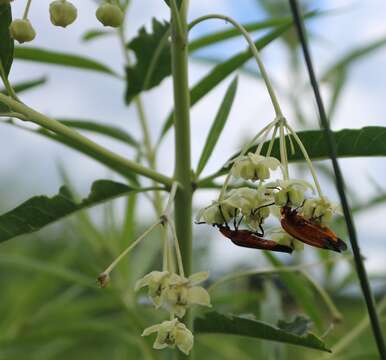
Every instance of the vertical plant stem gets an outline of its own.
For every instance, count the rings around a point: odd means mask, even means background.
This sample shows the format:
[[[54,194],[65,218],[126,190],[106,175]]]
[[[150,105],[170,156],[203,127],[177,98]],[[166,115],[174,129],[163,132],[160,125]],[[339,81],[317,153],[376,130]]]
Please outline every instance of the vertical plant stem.
[[[182,260],[186,276],[190,276],[192,269],[192,194],[191,171],[190,127],[190,96],[188,82],[188,58],[187,35],[187,17],[188,1],[184,0],[179,11],[179,27],[175,18],[176,14],[172,11],[172,34],[171,49],[174,96],[175,150],[175,179],[179,184],[175,200],[175,219],[176,231],[180,244]],[[189,313],[186,321],[189,328],[192,328],[192,319]]]
[[[336,186],[339,194],[354,256],[355,265],[358,276],[366,303],[373,332],[381,359],[386,359],[386,350],[381,328],[377,313],[375,308],[374,301],[369,282],[363,262],[361,253],[357,238],[356,231],[348,203],[345,192],[344,180],[337,159],[336,145],[332,136],[318,84],[316,78],[310,53],[308,46],[304,27],[300,13],[298,4],[296,0],[289,0],[295,24],[301,44],[311,83],[319,111],[321,128],[324,130],[326,140],[336,179]]]
[[[175,125],[175,179],[179,184],[175,200],[175,215],[176,231],[181,243],[181,251],[186,274],[189,275],[191,271],[192,221],[192,195],[191,172],[190,133],[190,97],[188,83],[188,58],[186,17],[187,11],[187,6],[182,5],[179,12],[180,16],[180,23],[184,33],[179,33],[179,29],[176,22],[172,18],[172,41],[171,45],[172,59],[172,68],[174,92],[175,113],[174,117]]]

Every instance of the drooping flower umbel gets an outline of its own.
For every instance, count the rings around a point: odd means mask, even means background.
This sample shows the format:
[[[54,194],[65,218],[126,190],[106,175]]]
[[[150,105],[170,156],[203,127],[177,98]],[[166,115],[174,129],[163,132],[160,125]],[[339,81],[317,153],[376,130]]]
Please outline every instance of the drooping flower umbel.
[[[322,193],[314,168],[304,147],[299,138],[283,117],[279,116],[272,123],[267,125],[253,141],[264,141],[272,130],[272,137],[267,147],[263,146],[263,142],[258,143],[255,152],[251,152],[249,146],[245,147],[241,154],[230,162],[230,168],[219,196],[213,203],[199,211],[196,220],[200,223],[204,222],[218,227],[223,235],[226,228],[226,237],[230,238],[236,245],[257,248],[266,248],[264,241],[264,227],[267,219],[272,214],[279,213],[281,225],[286,224],[286,228],[270,232],[272,242],[296,250],[304,248],[299,240],[318,247],[338,251],[346,249],[343,243],[326,225],[331,221],[333,214],[337,212],[338,207],[330,202]],[[286,140],[290,140],[291,151],[295,152],[293,138],[303,154],[310,169],[319,197],[311,197],[315,192],[314,187],[308,182],[302,179],[291,179],[289,175]],[[254,182],[248,186],[238,187],[228,190],[229,182],[231,178]],[[275,140],[275,133],[280,130],[279,143],[279,149],[280,160],[271,154]],[[296,231],[309,220],[308,230],[314,226],[318,231],[317,239],[310,239],[313,235],[313,231],[305,232]],[[277,168],[281,170],[282,178],[268,182]],[[241,233],[237,233],[239,227],[247,227]],[[265,147],[267,153],[261,154]],[[285,129],[288,133],[288,139],[285,135]],[[291,221],[291,227],[287,226]],[[230,231],[232,226],[234,230]]]

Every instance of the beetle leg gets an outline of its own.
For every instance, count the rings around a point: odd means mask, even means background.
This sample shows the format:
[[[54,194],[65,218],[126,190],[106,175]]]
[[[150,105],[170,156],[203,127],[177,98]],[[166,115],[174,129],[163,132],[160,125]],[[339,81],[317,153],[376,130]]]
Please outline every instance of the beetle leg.
[[[306,200],[303,200],[302,204],[294,209],[294,211],[298,212],[296,211],[298,210],[304,206]]]
[[[219,205],[219,211],[224,221],[225,226],[227,229],[231,229],[230,228],[227,222],[222,210],[221,205]]]
[[[233,220],[234,230],[237,230],[237,221],[236,223],[237,219],[237,210],[235,207],[234,212],[234,218]]]
[[[259,226],[259,230],[260,228],[261,234],[258,236],[264,237],[264,230],[262,226],[263,220],[264,219],[260,219]]]
[[[244,217],[244,215],[241,215],[241,216],[237,224],[237,227],[235,227],[235,230],[239,230],[238,229]]]

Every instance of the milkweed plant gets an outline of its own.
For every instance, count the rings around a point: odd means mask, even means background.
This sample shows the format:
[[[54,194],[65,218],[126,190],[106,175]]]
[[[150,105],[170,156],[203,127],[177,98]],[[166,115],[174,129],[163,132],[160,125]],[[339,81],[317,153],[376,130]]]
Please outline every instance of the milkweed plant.
[[[184,356],[192,356],[196,328],[200,331],[232,333],[233,318],[221,317],[213,307],[207,285],[213,281],[205,268],[192,272],[192,229],[207,224],[219,230],[218,234],[238,245],[253,249],[292,254],[303,250],[305,244],[328,251],[343,252],[347,245],[332,231],[331,224],[334,216],[341,216],[342,212],[339,205],[329,199],[323,192],[316,169],[306,146],[297,132],[292,120],[284,115],[269,76],[258,50],[283,33],[292,24],[289,20],[263,43],[255,43],[246,29],[232,18],[218,14],[209,14],[187,23],[188,0],[170,0],[164,5],[170,8],[170,22],[153,22],[154,35],[142,29],[139,37],[129,42],[125,37],[125,17],[130,1],[105,0],[96,5],[95,16],[101,28],[115,28],[126,55],[128,87],[126,97],[128,103],[133,102],[139,111],[144,137],[141,153],[149,166],[125,157],[99,145],[83,135],[68,124],[62,123],[31,108],[22,101],[8,79],[13,57],[14,40],[21,44],[33,42],[39,32],[39,24],[34,24],[29,15],[30,7],[36,6],[47,12],[47,19],[55,26],[68,29],[80,16],[74,3],[67,0],[54,0],[46,10],[35,0],[14,0],[26,3],[24,14],[12,14],[13,0],[0,0],[1,32],[1,54],[0,71],[6,94],[0,94],[1,117],[34,123],[49,135],[99,161],[126,178],[129,185],[122,193],[129,191],[153,193],[152,201],[158,217],[150,227],[124,250],[97,278],[102,289],[114,282],[113,269],[139,244],[143,242],[156,229],[161,229],[162,253],[161,267],[153,269],[137,281],[132,291],[146,295],[150,304],[164,316],[164,320],[142,329],[142,336],[153,338],[153,349],[176,348]],[[194,192],[206,187],[214,187],[213,177],[201,178],[200,174],[211,155],[230,110],[237,84],[234,80],[229,88],[208,137],[198,170],[192,172],[190,141],[190,105],[197,100],[197,93],[193,99],[188,86],[188,69],[189,31],[200,23],[212,19],[222,20],[234,28],[234,36],[242,36],[248,44],[247,56],[254,58],[273,106],[272,120],[267,123],[262,119],[250,126],[250,132],[255,134],[223,167],[217,176],[223,176],[217,198],[193,214],[192,200]],[[164,132],[174,125],[175,139],[175,171],[173,176],[166,176],[156,170],[156,153],[158,144],[152,144],[141,100],[141,92],[158,85],[169,73],[173,76],[174,111],[164,128]],[[264,339],[287,342],[327,351],[324,342],[311,333],[298,335],[290,333],[284,341],[283,329],[272,327],[273,337]],[[54,217],[58,218],[79,209],[123,194],[115,188],[90,197],[76,208]],[[9,237],[36,230],[54,220],[44,220],[38,225],[34,224],[34,213],[22,212],[25,230],[11,228]],[[306,165],[313,182],[307,182],[304,171],[302,177],[294,176],[288,158],[298,153]],[[218,323],[209,316],[196,325],[192,309],[206,309],[206,314],[216,314]],[[152,181],[152,187],[141,188],[139,177],[144,177]],[[239,317],[237,321],[253,322],[257,326],[269,326],[255,320]],[[137,66],[133,66],[130,51],[135,51]],[[11,226],[5,214],[0,225]],[[166,204],[162,195],[165,190],[169,193]],[[339,311],[329,302],[338,319]],[[165,58],[169,63],[159,69]]]

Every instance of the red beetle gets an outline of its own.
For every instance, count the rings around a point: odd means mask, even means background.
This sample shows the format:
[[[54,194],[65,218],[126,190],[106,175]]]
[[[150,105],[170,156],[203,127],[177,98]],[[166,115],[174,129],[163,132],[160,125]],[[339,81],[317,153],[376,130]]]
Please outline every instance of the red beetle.
[[[347,246],[332,230],[325,226],[306,219],[297,213],[297,209],[292,209],[287,206],[281,207],[281,225],[286,232],[295,238],[309,245],[320,248],[340,252],[346,250]]]
[[[240,230],[238,229],[232,230],[228,227],[223,225],[218,225],[220,231],[223,235],[231,240],[234,244],[238,246],[257,249],[274,251],[277,252],[292,253],[293,249],[289,246],[277,244],[275,241],[263,239],[253,232],[248,230]]]

